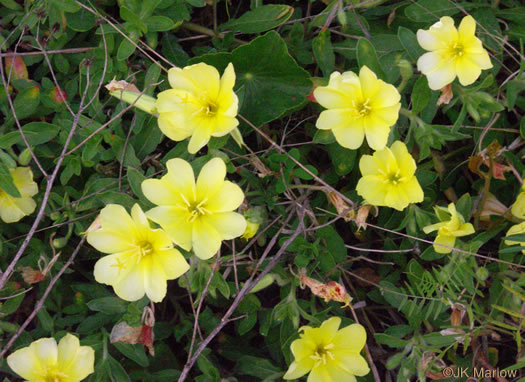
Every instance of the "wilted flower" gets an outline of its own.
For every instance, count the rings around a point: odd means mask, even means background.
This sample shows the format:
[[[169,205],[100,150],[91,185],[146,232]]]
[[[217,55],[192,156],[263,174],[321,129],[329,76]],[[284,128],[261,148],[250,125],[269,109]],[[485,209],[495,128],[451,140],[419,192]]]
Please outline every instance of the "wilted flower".
[[[334,281],[330,281],[327,283],[323,283],[307,276],[305,267],[298,270],[298,275],[300,282],[301,288],[308,287],[314,295],[323,298],[326,303],[333,300],[344,304],[343,307],[349,306],[352,299],[346,291],[344,286]]]
[[[525,234],[525,222],[522,222],[522,223],[514,225],[508,230],[506,236],[516,235],[521,234]],[[505,240],[505,244],[510,246],[513,245],[519,245],[525,247],[525,242],[521,242],[510,240]],[[525,254],[525,249],[521,252]]]
[[[217,69],[203,62],[183,68],[171,68],[168,73],[169,84],[173,88],[159,93],[157,101],[157,109],[159,113],[158,121],[160,130],[169,138],[175,141],[181,141],[191,136],[188,151],[193,154],[207,144],[211,136],[220,137],[230,133],[239,123],[236,117],[238,109],[238,98],[233,89],[236,79],[233,64],[228,64],[221,78]]]
[[[455,243],[456,237],[460,237],[472,234],[475,231],[471,223],[466,223],[462,215],[458,213],[453,202],[448,205],[448,211],[443,207],[435,207],[436,214],[442,221],[439,223],[424,227],[423,230],[426,234],[437,230],[438,232],[437,236],[434,242],[434,248],[436,252],[445,254],[451,252],[451,249],[441,246],[445,245],[449,247],[453,247]],[[450,216],[449,220],[443,220],[446,215]]]
[[[400,141],[396,141],[390,148],[386,147],[382,150],[375,152],[372,156],[368,155],[362,155],[359,165],[362,176],[356,187],[357,193],[365,199],[366,203],[376,206],[387,206],[401,211],[411,203],[418,203],[423,201],[424,195],[415,175],[416,165],[415,161],[409,153],[404,143]]]
[[[81,346],[77,337],[69,333],[62,338],[58,344],[54,338],[43,338],[33,342],[27,347],[18,350],[13,353],[7,358],[7,362],[10,368],[16,373],[29,382],[79,382],[94,372],[94,350],[88,346]]]
[[[87,233],[87,241],[99,251],[110,255],[99,259],[95,265],[94,275],[97,282],[113,286],[116,294],[125,301],[135,301],[141,298],[146,294],[151,301],[159,302],[165,297],[167,289],[167,280],[178,278],[188,270],[189,266],[182,254],[174,248],[168,234],[161,229],[152,229],[146,216],[138,204],[133,205],[130,216],[121,205],[109,204],[100,212],[100,220],[101,228]]]
[[[492,65],[487,51],[483,48],[482,43],[475,35],[476,22],[470,15],[463,18],[457,30],[454,25],[454,21],[450,16],[445,16],[427,30],[418,30],[417,39],[422,48],[428,51],[419,58],[417,64],[419,70],[427,76],[429,87],[434,90],[438,90],[451,83],[457,76],[461,84],[465,86],[471,84],[479,78],[482,69],[491,69]]]
[[[355,381],[355,376],[364,376],[370,371],[366,361],[360,354],[366,342],[366,330],[359,324],[353,324],[338,330],[342,320],[337,316],[324,321],[318,329],[307,326],[300,328],[300,338],[292,342],[291,349],[294,359],[283,378],[287,380],[297,379],[310,372],[307,382],[328,382]]]
[[[25,216],[33,213],[36,207],[36,203],[31,197],[38,193],[38,186],[33,180],[33,175],[31,169],[28,167],[18,167],[15,169],[9,169],[14,182],[21,196],[19,197],[13,197],[0,188],[0,216],[3,221],[7,223],[17,222]]]
[[[192,166],[187,162],[179,158],[167,161],[168,173],[160,179],[147,179],[142,184],[142,190],[144,194],[150,201],[158,206],[147,212],[149,218],[160,225],[177,245],[188,251],[192,249],[197,257],[204,259],[210,258],[217,253],[223,240],[230,240],[240,236],[246,231],[246,220],[242,215],[233,211],[240,206],[244,198],[242,190],[232,182],[225,180],[226,172],[226,166],[223,160],[219,158],[212,159],[203,166],[196,182]]]
[[[400,106],[400,95],[395,87],[380,80],[368,67],[363,66],[360,71],[359,76],[352,72],[335,72],[331,74],[328,86],[317,87],[314,92],[315,99],[324,107],[328,109],[321,113],[316,123],[316,128],[324,130],[331,130],[339,144],[345,148],[356,149],[362,145],[365,136],[370,147],[375,150],[382,150],[386,145],[391,126],[395,124],[398,118]]]

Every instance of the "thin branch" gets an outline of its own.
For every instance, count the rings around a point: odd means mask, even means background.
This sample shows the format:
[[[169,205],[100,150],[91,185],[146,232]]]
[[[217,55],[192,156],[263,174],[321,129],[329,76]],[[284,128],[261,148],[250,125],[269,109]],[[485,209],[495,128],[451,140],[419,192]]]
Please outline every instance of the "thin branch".
[[[51,280],[44,293],[41,298],[35,306],[32,312],[11,338],[9,340],[0,353],[0,360],[4,357],[6,353],[14,343],[24,330],[35,317],[42,308],[48,296],[52,289],[55,284],[65,271],[73,262],[84,243],[86,239],[86,236],[84,236],[79,243],[75,249],[66,263],[62,267],[59,271]]]
[[[73,48],[65,49],[49,50],[45,52],[41,51],[24,52],[16,52],[0,53],[0,57],[10,57],[25,56],[29,56],[47,54],[69,54],[82,53],[96,49],[96,47],[86,47],[82,48]]]

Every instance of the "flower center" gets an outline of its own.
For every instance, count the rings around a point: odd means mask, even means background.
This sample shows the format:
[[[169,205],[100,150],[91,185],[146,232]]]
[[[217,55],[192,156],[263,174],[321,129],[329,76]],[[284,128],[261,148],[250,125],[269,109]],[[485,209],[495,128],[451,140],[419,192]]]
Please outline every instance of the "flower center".
[[[316,362],[314,367],[317,367],[322,364],[322,365],[326,365],[329,360],[334,360],[335,358],[331,351],[330,350],[334,348],[334,344],[330,342],[330,344],[323,346],[319,346],[316,350],[310,357],[312,359]]]
[[[454,58],[455,57],[460,57],[464,54],[463,47],[462,45],[458,43],[454,43],[454,44],[451,49],[452,49]]]
[[[205,114],[210,117],[215,115],[217,112],[218,106],[215,102],[209,101],[208,101],[206,106],[204,110],[205,110]]]
[[[44,382],[62,382],[67,380],[69,376],[65,374],[56,369],[56,367],[54,367],[50,370],[48,369],[43,379]]]
[[[358,115],[355,117],[358,118],[364,117],[370,114],[371,110],[371,106],[369,104],[370,100],[369,98],[364,101],[365,102],[361,101],[361,102],[352,101],[353,106],[355,109]]]
[[[379,173],[383,176],[383,183],[389,183],[395,185],[396,185],[405,181],[406,181],[406,178],[401,176],[400,171],[398,168],[394,173],[393,171],[385,172],[379,169]]]
[[[191,223],[201,216],[212,213],[209,210],[205,208],[205,205],[208,200],[207,197],[200,201],[190,202],[181,192],[180,195],[186,206],[189,215],[186,221]]]
[[[154,251],[153,245],[148,241],[143,241],[139,243],[139,251],[142,257],[146,256],[150,254]]]

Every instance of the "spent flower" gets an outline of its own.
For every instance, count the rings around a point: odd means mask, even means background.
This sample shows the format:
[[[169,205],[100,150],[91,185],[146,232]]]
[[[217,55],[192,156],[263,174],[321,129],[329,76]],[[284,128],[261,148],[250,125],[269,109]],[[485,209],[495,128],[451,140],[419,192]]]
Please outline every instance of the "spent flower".
[[[448,16],[444,16],[427,30],[417,30],[417,38],[420,46],[429,52],[422,55],[417,62],[418,69],[427,76],[429,87],[434,90],[438,90],[453,82],[457,76],[461,85],[467,86],[475,82],[481,74],[481,70],[493,68],[490,58],[482,43],[475,35],[476,23],[473,17],[469,15],[463,18],[458,29],[454,24],[454,20]]]
[[[308,382],[325,382],[356,381],[355,376],[365,376],[370,370],[366,361],[360,354],[366,342],[366,330],[358,323],[339,329],[342,320],[338,317],[333,317],[324,321],[318,329],[307,326],[300,328],[300,338],[292,342],[291,349],[294,360],[283,377],[285,380],[298,379],[309,372]]]
[[[202,259],[209,259],[217,253],[223,240],[229,240],[242,236],[246,229],[246,221],[243,215],[233,211],[239,207],[244,199],[244,195],[239,186],[225,179],[226,173],[226,166],[223,160],[215,157],[203,166],[196,181],[193,170],[190,164],[182,159],[177,158],[167,161],[168,172],[160,179],[147,179],[142,184],[142,190],[147,199],[158,206],[148,211],[147,216],[162,227],[177,245],[188,251],[193,249],[196,256]]]
[[[29,346],[18,350],[13,353],[7,358],[7,362],[10,368],[28,382],[80,382],[89,375],[94,372],[94,350],[88,346],[81,346],[77,337],[68,333],[59,341],[58,346],[55,338],[43,338],[32,342]]]
[[[165,297],[167,290],[167,281],[177,278],[186,272],[190,267],[180,252],[174,248],[172,242],[167,233],[160,229],[152,229],[146,216],[138,204],[133,205],[130,216],[121,205],[109,204],[100,213],[100,228],[87,233],[87,241],[99,251],[110,255],[100,258],[95,265],[94,275],[97,282],[113,286],[117,296],[127,301],[137,301],[146,294],[151,301],[160,302]]]
[[[443,246],[453,247],[455,243],[456,238],[469,235],[475,232],[473,225],[470,223],[465,223],[464,217],[459,213],[457,211],[454,203],[449,203],[447,210],[443,207],[435,207],[436,214],[441,221],[441,222],[423,228],[423,231],[427,234],[437,230],[438,232],[437,236],[434,242],[434,250],[438,253],[446,254],[451,252],[451,249]]]
[[[327,109],[321,113],[316,123],[317,128],[323,130],[331,130],[339,144],[345,148],[356,149],[360,147],[366,137],[369,146],[375,150],[381,150],[386,146],[391,127],[395,124],[399,116],[400,102],[400,95],[395,87],[377,78],[376,74],[364,65],[358,75],[350,71],[342,73],[336,72],[331,74],[328,86],[317,87],[314,92],[315,100]]]
[[[221,77],[214,67],[203,63],[200,63],[182,68],[171,68],[168,73],[169,82],[172,88],[158,94],[157,104],[156,104],[159,115],[158,121],[160,130],[169,138],[175,141],[181,141],[191,136],[188,147],[188,151],[194,154],[207,144],[211,137],[221,137],[229,133],[237,127],[239,122],[236,118],[238,110],[238,98],[233,89],[236,78],[233,64],[229,64]]]
[[[376,206],[387,206],[401,211],[411,203],[418,203],[423,201],[424,195],[422,190],[415,175],[416,163],[408,151],[406,145],[400,141],[395,141],[390,148],[386,147],[380,151],[376,151],[373,155],[363,155],[360,160],[359,165],[362,176],[356,187],[357,193],[365,199],[366,203]]]

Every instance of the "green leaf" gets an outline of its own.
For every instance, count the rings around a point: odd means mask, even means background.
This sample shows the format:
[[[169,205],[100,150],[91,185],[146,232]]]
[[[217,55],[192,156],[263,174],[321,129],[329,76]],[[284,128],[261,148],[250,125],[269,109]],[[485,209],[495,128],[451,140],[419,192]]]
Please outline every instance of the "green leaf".
[[[67,12],[73,13],[78,11],[82,8],[77,4],[76,4],[74,0],[51,0],[52,4],[56,7],[62,11]]]
[[[119,61],[123,61],[125,60],[135,52],[136,48],[136,46],[126,39],[122,40],[119,46],[117,53],[117,60]]]
[[[169,18],[164,16],[152,16],[145,20],[146,27],[147,25],[148,32],[156,32],[167,31],[175,27],[175,23]]]
[[[427,105],[431,98],[432,94],[431,90],[428,86],[428,82],[426,76],[421,76],[415,83],[411,93],[412,109],[413,113],[417,114],[423,110]]]
[[[404,27],[400,26],[398,30],[398,38],[409,57],[412,62],[416,62],[419,57],[426,52],[420,47],[420,46],[417,40],[416,34],[412,31]]]
[[[331,44],[330,33],[328,29],[323,31],[317,36],[313,39],[312,43],[312,47],[313,53],[318,64],[325,77],[328,77],[334,71],[335,63],[335,55]]]
[[[142,5],[139,18],[142,20],[146,19],[152,15],[154,11],[163,1],[164,0],[150,0],[142,2]]]
[[[277,367],[272,364],[269,360],[261,358],[246,355],[241,357],[238,361],[237,366],[239,370],[239,374],[253,376],[262,379],[266,379],[270,380],[279,378],[285,373]]]
[[[30,146],[34,146],[49,142],[51,140],[57,135],[60,129],[58,126],[43,122],[32,122],[23,126],[22,130]],[[0,148],[6,149],[16,144],[24,144],[22,137],[18,130],[5,134],[0,137]]]
[[[357,151],[355,150],[346,149],[337,143],[332,143],[327,146],[329,155],[332,161],[335,170],[337,174],[343,176],[349,174],[352,170],[354,166],[357,153]]]
[[[241,100],[240,114],[257,126],[270,122],[302,104],[311,91],[312,85],[309,74],[297,64],[289,54],[285,43],[275,31],[271,31],[255,39],[251,42],[234,50],[231,54],[225,53],[209,54],[190,60],[189,64],[205,62],[214,66],[222,72],[229,62],[233,63],[236,73],[236,92]]]
[[[142,182],[147,178],[142,174],[143,173],[132,167],[128,167],[127,170],[127,178],[132,190],[138,198],[142,200],[147,200],[142,192],[141,186]]]
[[[419,0],[405,8],[405,15],[410,19],[417,22],[437,22],[440,17],[445,16],[451,16],[460,12],[462,10],[454,3],[453,3],[448,0]],[[461,6],[465,7],[466,6],[463,2]]]
[[[293,7],[286,5],[263,5],[243,14],[242,16],[221,25],[220,30],[229,30],[244,33],[259,33],[267,31],[277,27],[286,22],[293,15]]]
[[[320,130],[318,129],[315,134],[313,138],[313,143],[326,145],[329,144],[334,143],[336,142],[335,137],[332,132],[331,130]]]
[[[149,367],[149,361],[147,356],[144,350],[144,346],[141,344],[137,344],[133,345],[120,342],[116,342],[112,344],[123,354],[123,355],[132,360],[138,364],[143,367]]]
[[[36,112],[40,101],[40,88],[36,85],[25,89],[18,94],[15,99],[13,103],[16,113],[18,120],[24,119],[30,116]]]
[[[23,7],[14,0],[0,0],[0,4],[1,4],[7,8],[13,10],[23,10]]]
[[[37,314],[37,316],[41,325],[43,330],[47,333],[51,333],[52,332],[54,327],[54,323],[53,319],[50,315],[45,308],[42,308]]]
[[[90,310],[101,312],[108,315],[123,314],[127,309],[127,303],[119,298],[113,297],[104,297],[95,299],[88,302],[87,305]]]
[[[85,32],[91,30],[95,25],[97,20],[95,15],[82,7],[78,12],[70,13],[66,13],[67,26],[71,29],[77,32]]]
[[[384,79],[385,75],[379,63],[378,57],[374,47],[371,42],[364,38],[359,38],[357,45],[357,59],[360,69],[365,65],[376,74],[378,78]]]
[[[0,189],[4,191],[9,195],[16,198],[20,198],[21,195],[16,186],[13,179],[11,174],[8,168],[4,163],[4,162],[0,160]]]

